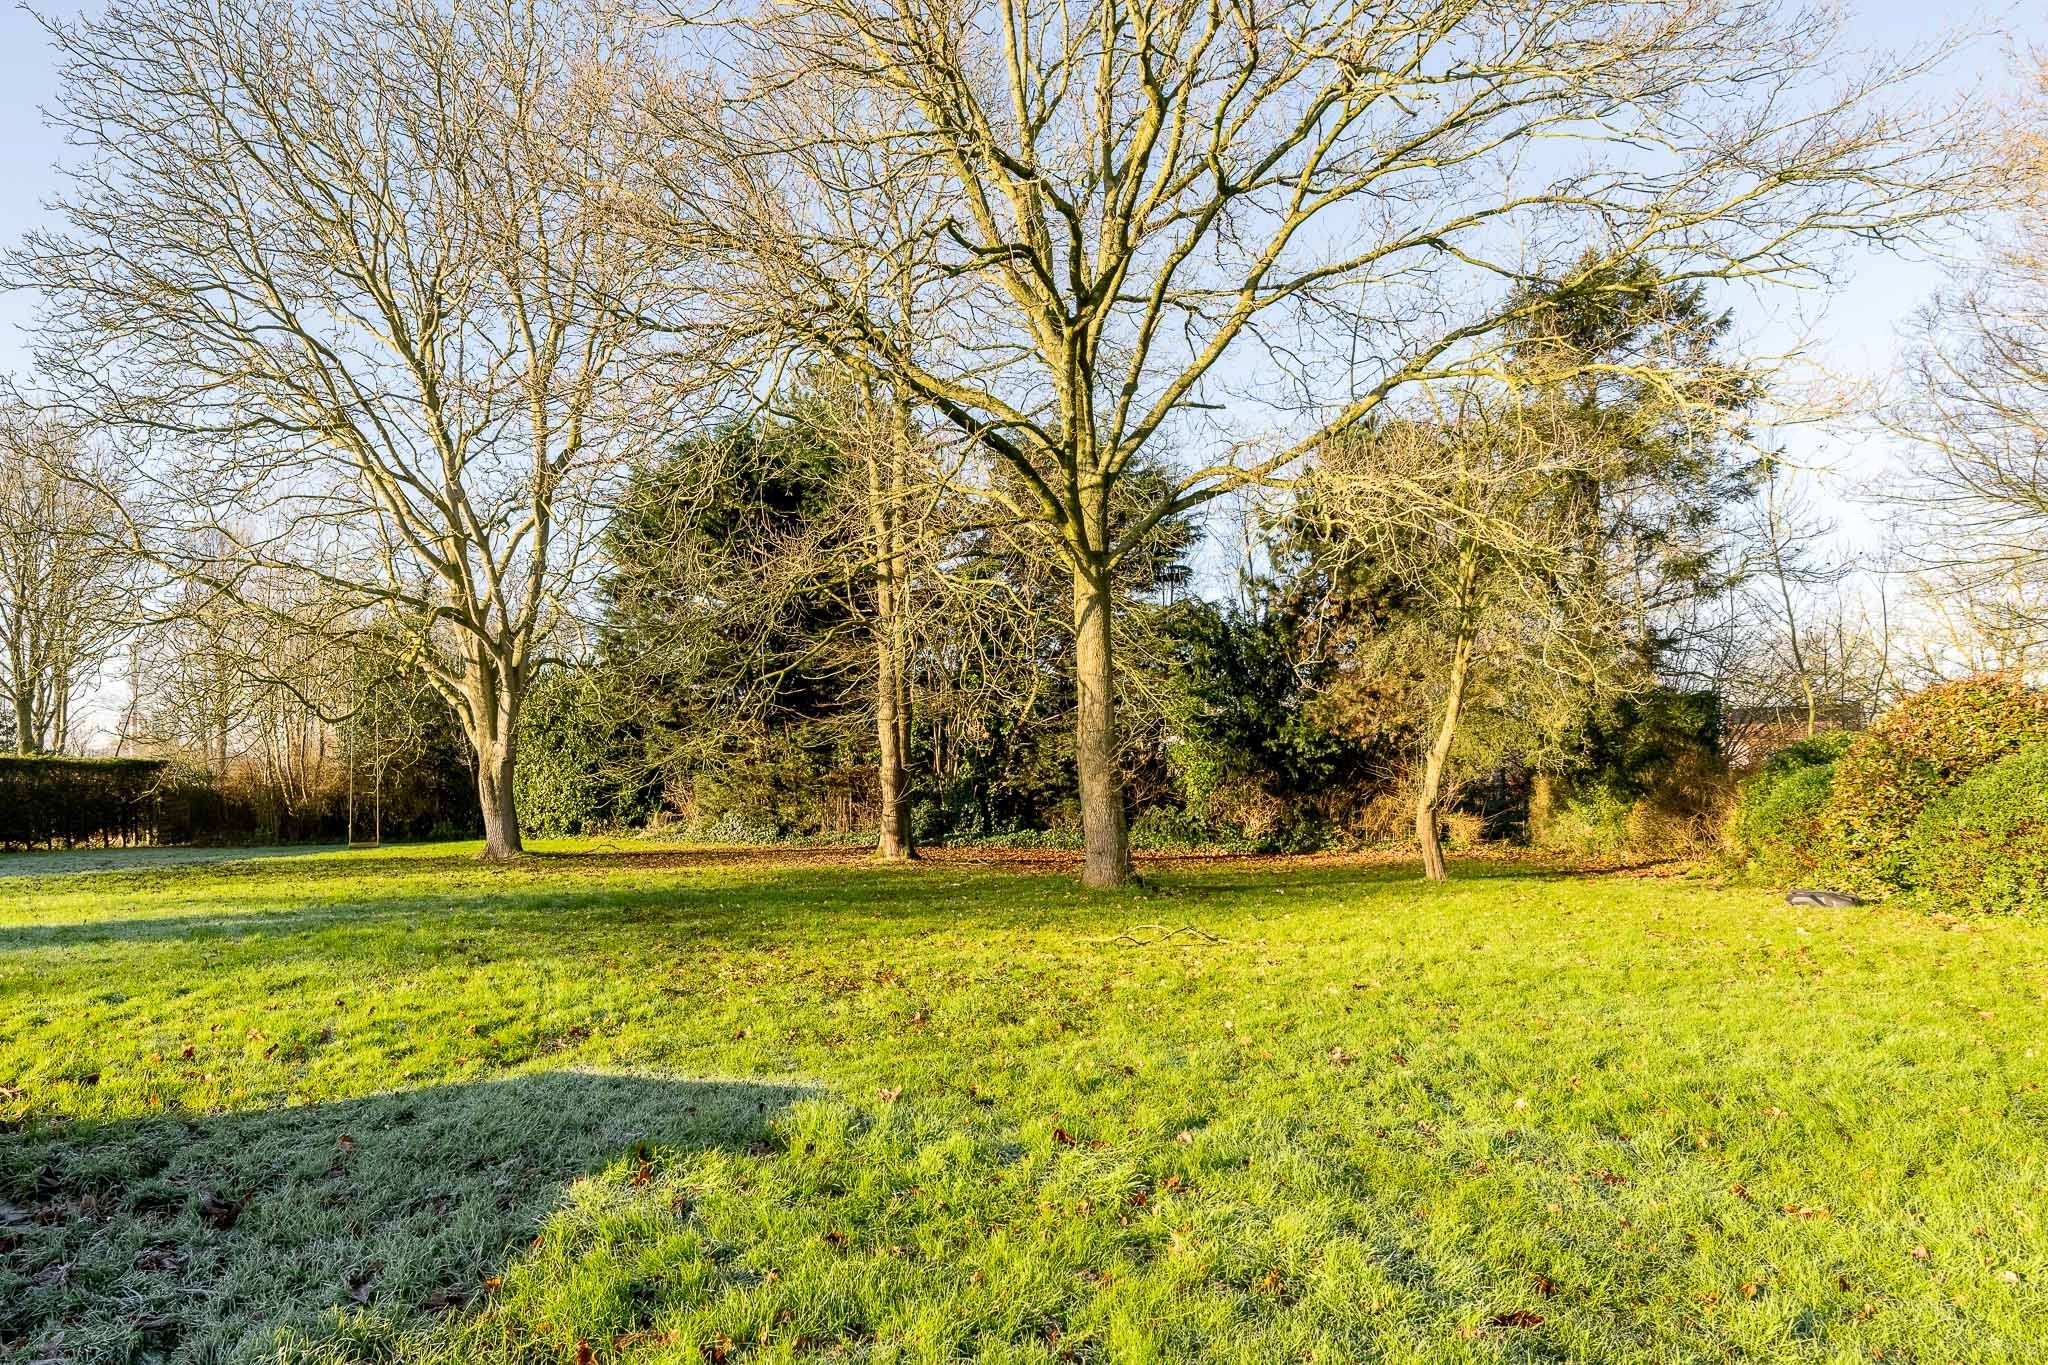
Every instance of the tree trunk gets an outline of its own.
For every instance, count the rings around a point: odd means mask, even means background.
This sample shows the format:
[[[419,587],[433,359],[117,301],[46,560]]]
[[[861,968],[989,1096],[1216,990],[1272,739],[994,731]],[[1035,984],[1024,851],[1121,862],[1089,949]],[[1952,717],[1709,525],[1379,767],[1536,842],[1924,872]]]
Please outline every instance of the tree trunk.
[[[877,857],[894,862],[910,861],[916,857],[911,831],[906,751],[909,728],[909,701],[904,681],[897,619],[891,611],[884,613],[877,624],[877,700],[876,713],[879,762],[880,815]],[[885,598],[889,589],[878,583],[877,599]]]
[[[1075,605],[1076,755],[1085,850],[1083,884],[1103,888],[1125,885],[1131,879],[1132,870],[1125,819],[1115,712],[1115,674],[1112,647],[1113,588],[1108,567],[1099,564],[1076,568],[1074,582]]]
[[[476,742],[480,806],[485,830],[485,845],[480,857],[485,861],[510,861],[524,853],[516,809],[514,782],[516,744],[507,725],[502,734],[487,736],[480,734]]]
[[[68,667],[53,669],[50,712],[47,722],[48,734],[46,738],[49,752],[60,755],[67,749],[69,738],[69,708],[71,681]]]
[[[1446,881],[1447,874],[1438,827],[1438,805],[1441,798],[1443,775],[1456,734],[1469,673],[1472,644],[1470,636],[1460,635],[1455,644],[1444,708],[1436,736],[1427,754],[1416,803],[1416,834],[1421,847],[1424,873],[1430,881]]]
[[[877,657],[876,714],[880,805],[877,856],[883,861],[906,862],[916,857],[911,830],[908,767],[911,721],[910,691],[907,677],[909,587],[903,519],[908,493],[908,467],[913,439],[911,414],[900,402],[893,407],[894,423],[869,465],[869,493],[876,565],[873,629]]]
[[[466,660],[469,676],[463,690],[464,718],[477,759],[477,773],[480,808],[485,830],[485,845],[479,857],[485,861],[510,861],[524,854],[515,800],[516,732],[520,705],[523,699],[516,687],[516,677],[506,686],[508,669],[478,648]]]
[[[1548,772],[1538,771],[1531,774],[1528,802],[1527,834],[1531,845],[1542,846],[1549,828],[1556,815],[1558,803],[1558,785],[1555,776]]]

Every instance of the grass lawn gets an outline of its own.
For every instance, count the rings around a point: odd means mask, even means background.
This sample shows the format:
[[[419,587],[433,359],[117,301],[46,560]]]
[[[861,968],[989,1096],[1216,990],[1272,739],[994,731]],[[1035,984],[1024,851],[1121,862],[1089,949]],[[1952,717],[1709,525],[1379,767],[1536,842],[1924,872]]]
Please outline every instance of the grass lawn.
[[[948,861],[896,872],[827,857],[771,860],[562,847],[510,870],[475,866],[454,846],[0,880],[0,1357],[50,1361],[300,1359],[1033,1361],[2048,1360],[2048,922],[1941,923],[1902,911],[1790,909],[1764,891],[1467,864],[1441,889],[1390,866],[1220,861],[1157,869],[1147,890],[1087,894],[1055,871]],[[1119,934],[1144,923],[1204,930],[1138,946]]]

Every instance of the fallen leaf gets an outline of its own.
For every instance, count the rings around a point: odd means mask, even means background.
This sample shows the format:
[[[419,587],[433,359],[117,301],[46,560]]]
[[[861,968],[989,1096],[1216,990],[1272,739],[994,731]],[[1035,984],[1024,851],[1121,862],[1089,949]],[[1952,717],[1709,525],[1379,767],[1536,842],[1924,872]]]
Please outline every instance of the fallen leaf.
[[[1909,1254],[1915,1259],[1924,1262],[1930,1260],[1930,1253],[1924,1245],[1916,1245],[1911,1249]]]
[[[202,1190],[199,1199],[199,1211],[203,1220],[215,1228],[224,1231],[232,1228],[254,1195],[244,1195],[240,1200],[227,1199],[212,1190]]]
[[[172,1245],[158,1244],[145,1247],[138,1251],[133,1262],[135,1269],[147,1272],[176,1270],[184,1265],[184,1257]]]
[[[1493,1315],[1488,1321],[1488,1325],[1495,1328],[1508,1328],[1531,1329],[1543,1325],[1545,1318],[1526,1309],[1519,1308]]]

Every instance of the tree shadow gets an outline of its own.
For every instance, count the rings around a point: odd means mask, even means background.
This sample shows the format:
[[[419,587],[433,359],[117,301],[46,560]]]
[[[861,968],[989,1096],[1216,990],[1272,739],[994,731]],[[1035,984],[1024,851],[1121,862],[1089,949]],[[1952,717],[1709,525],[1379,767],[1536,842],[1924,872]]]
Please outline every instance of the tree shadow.
[[[337,934],[377,937],[396,925],[446,935],[464,927],[486,927],[501,938],[528,933],[549,940],[570,934],[564,921],[575,917],[577,934],[601,925],[718,937],[730,944],[770,942],[800,933],[809,940],[870,933],[872,921],[844,914],[850,909],[887,916],[895,925],[951,923],[986,899],[992,908],[1007,903],[1008,890],[994,881],[971,896],[941,897],[909,875],[849,870],[845,876],[821,878],[786,869],[753,877],[745,884],[688,884],[577,887],[535,876],[491,885],[370,892],[359,886],[340,889],[323,900],[322,888],[305,877],[208,892],[214,910],[124,919],[63,919],[0,926],[0,953],[122,943],[192,947],[248,939],[312,941]]]
[[[282,1331],[325,1335],[348,1314],[382,1320],[389,1334],[477,1300],[561,1200],[568,1183],[622,1161],[649,1171],[702,1150],[767,1151],[770,1117],[809,1092],[792,1086],[569,1071],[385,1094],[363,1099],[212,1117],[80,1122],[10,1134],[0,1141],[0,1356],[66,1359],[242,1359],[268,1355]]]
[[[938,861],[908,870],[847,857],[842,850],[785,850],[633,853],[543,853],[504,867],[446,857],[384,854],[359,862],[347,858],[219,865],[208,870],[206,911],[132,918],[37,920],[0,926],[0,954],[122,943],[200,948],[243,940],[302,942],[313,955],[332,955],[349,938],[369,952],[388,946],[393,923],[426,931],[436,941],[485,923],[500,944],[525,947],[600,930],[691,938],[711,935],[730,947],[778,942],[800,934],[807,942],[950,927],[985,914],[1015,924],[1017,883],[1061,873],[1037,862]],[[1414,865],[1396,861],[1202,855],[1146,864],[1147,885],[1132,896],[1201,905],[1240,896],[1347,887],[1375,893],[1405,886],[1427,888]],[[1460,882],[1580,880],[1592,874],[1528,861],[1475,858],[1454,861],[1452,889]],[[1086,922],[1122,913],[1131,906],[1061,883],[1071,900],[1033,898],[1033,915]],[[158,882],[107,878],[95,890],[116,901],[120,891],[155,889]],[[739,868],[742,878],[697,878],[689,873]],[[677,874],[616,882],[607,873]]]
[[[171,868],[232,864],[283,858],[304,858],[342,851],[338,844],[254,846],[151,846],[13,851],[0,852],[0,877],[34,877],[55,878],[107,873],[142,873]]]

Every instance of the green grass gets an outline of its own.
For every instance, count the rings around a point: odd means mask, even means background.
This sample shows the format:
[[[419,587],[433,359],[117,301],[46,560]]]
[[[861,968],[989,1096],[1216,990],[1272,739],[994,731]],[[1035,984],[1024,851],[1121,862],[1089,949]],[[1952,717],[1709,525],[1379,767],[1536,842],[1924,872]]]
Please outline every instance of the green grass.
[[[900,872],[829,861],[568,851],[493,870],[439,847],[0,881],[0,1352],[28,1360],[305,1358],[716,1361],[1326,1361],[2039,1360],[2048,1357],[2047,924],[2008,919],[1951,926],[1894,909],[1792,910],[1764,891],[1468,864],[1442,889],[1393,868],[1219,861],[1158,872],[1150,889],[1091,895],[1056,873],[946,863]],[[1133,948],[1115,936],[1144,922],[1213,933]]]

